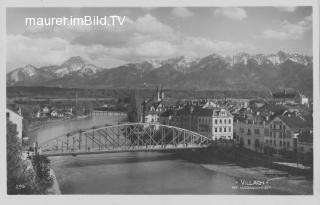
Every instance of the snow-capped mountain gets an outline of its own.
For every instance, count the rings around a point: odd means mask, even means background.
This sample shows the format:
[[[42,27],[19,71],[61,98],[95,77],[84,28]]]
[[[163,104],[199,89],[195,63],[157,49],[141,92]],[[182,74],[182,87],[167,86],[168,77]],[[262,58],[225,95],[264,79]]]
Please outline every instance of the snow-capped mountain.
[[[34,66],[29,64],[25,66],[24,67],[18,68],[8,74],[7,76],[10,80],[13,83],[25,80],[27,77],[28,79],[37,74],[37,68]]]
[[[265,63],[271,63],[276,66],[281,64],[288,60],[301,64],[306,65],[306,66],[312,64],[312,57],[304,55],[298,54],[292,54],[286,53],[282,51],[280,51],[275,54],[270,54],[264,55],[266,54],[260,54],[252,55],[245,53],[240,53],[236,55],[232,56],[228,56],[225,58],[228,63],[232,66],[239,63],[246,64],[250,60],[254,60],[260,65],[264,64]]]
[[[183,56],[179,56],[179,57],[168,59],[161,62],[162,66],[166,65],[170,65],[174,70],[184,73],[188,72],[190,67],[194,65],[199,62],[199,59],[194,59]]]
[[[60,65],[54,65],[37,68],[30,65],[17,69],[7,74],[7,84],[28,86],[33,85],[43,86],[88,87],[102,88],[109,87],[113,88],[122,87],[140,87],[153,86],[158,84],[165,85],[169,88],[179,89],[183,87],[187,89],[217,89],[229,87],[233,89],[246,88],[262,88],[276,86],[286,86],[295,87],[307,90],[304,86],[305,82],[312,82],[312,57],[298,54],[289,54],[281,51],[275,54],[260,54],[252,55],[245,53],[225,57],[218,54],[213,54],[197,59],[191,59],[184,56],[177,57],[164,60],[154,60],[150,59],[136,63],[131,63],[109,69],[103,69],[89,63],[79,56],[70,58]],[[294,81],[291,80],[292,76],[296,76]],[[298,79],[302,78],[301,83]]]
[[[67,75],[89,76],[93,75],[102,70],[102,69],[96,66],[85,61],[81,57],[77,56],[78,57],[72,57],[59,66],[55,65],[50,66],[46,66],[38,68],[29,64],[24,67],[18,68],[14,70],[7,74],[7,83],[10,85],[21,82],[25,82],[36,83],[36,81],[46,81],[61,78]]]
[[[69,74],[76,73],[74,74],[87,75],[91,75],[96,73],[102,69],[100,68],[99,68],[94,65],[87,62],[79,56],[75,56],[77,57],[72,57],[70,58],[66,61],[58,68],[53,71],[57,76],[58,77],[62,77]]]

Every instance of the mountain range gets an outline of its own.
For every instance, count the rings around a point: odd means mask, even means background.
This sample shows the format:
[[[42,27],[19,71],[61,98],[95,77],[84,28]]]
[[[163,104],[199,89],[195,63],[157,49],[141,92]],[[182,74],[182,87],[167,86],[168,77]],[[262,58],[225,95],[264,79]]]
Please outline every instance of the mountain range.
[[[299,54],[291,54],[280,51],[275,54],[264,55],[264,54],[251,55],[246,53],[242,53],[232,56],[222,56],[217,54],[213,54],[197,59],[192,59],[182,56],[164,60],[156,60],[152,59],[136,63],[131,63],[109,69],[105,69],[88,62],[79,56],[72,57],[60,65],[45,66],[38,68],[30,64],[7,73],[7,86],[40,86],[63,87],[98,88],[153,88],[158,85],[168,89],[220,90],[221,89],[242,90],[249,89],[253,90],[262,89],[267,89],[271,90],[292,88],[300,91],[307,95],[312,96],[312,82],[313,78],[312,63],[312,56],[308,56]]]

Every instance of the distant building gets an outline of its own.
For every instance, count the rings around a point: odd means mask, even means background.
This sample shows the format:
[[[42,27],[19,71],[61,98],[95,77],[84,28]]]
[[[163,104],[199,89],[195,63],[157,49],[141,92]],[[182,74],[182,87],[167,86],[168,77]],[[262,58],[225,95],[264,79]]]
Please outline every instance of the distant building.
[[[278,92],[272,93],[270,101],[272,101],[276,103],[277,104],[284,104],[282,105],[289,104],[300,104],[304,105],[309,106],[309,99],[304,95],[296,91],[289,91],[285,90],[282,92]]]
[[[22,141],[23,122],[23,117],[17,113],[7,108],[6,113],[6,118],[12,122],[12,123],[16,125],[17,133],[18,133],[17,136]]]
[[[50,113],[50,111],[49,107],[45,106],[44,106],[42,110],[43,113],[48,114]]]
[[[59,114],[57,110],[53,110],[53,112],[52,110],[50,114],[51,116],[52,117],[58,117]]]
[[[169,125],[173,125],[177,124],[176,120],[174,119],[177,119],[173,116],[176,116],[173,114],[175,114],[173,109],[169,109],[160,114],[159,120],[160,124]]]
[[[300,96],[300,104],[305,105],[308,107],[309,107],[309,99],[305,96],[306,95],[300,94],[299,98]]]
[[[155,93],[154,93],[153,97],[149,99],[144,101],[142,104],[142,122],[149,123],[159,123],[161,113],[163,113],[166,109],[163,102],[164,98],[164,91],[157,88]]]

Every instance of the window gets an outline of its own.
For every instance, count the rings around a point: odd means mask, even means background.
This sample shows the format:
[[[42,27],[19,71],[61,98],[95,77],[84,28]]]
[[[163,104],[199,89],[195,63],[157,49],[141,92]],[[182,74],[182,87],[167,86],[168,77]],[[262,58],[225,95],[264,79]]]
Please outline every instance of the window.
[[[6,114],[6,118],[10,118],[10,113],[8,111]]]
[[[283,130],[287,129],[286,128],[285,124],[284,126],[283,124]]]
[[[225,126],[224,128],[224,132],[227,132],[227,128]]]
[[[273,142],[276,147],[276,141],[274,140]]]
[[[291,146],[290,145],[290,142],[287,142],[287,147]]]
[[[240,133],[244,133],[244,128],[240,128]]]
[[[215,129],[215,133],[216,132],[219,130],[217,128],[213,128]]]
[[[266,140],[266,144],[268,144],[268,140]]]
[[[255,134],[260,134],[260,130],[259,129],[255,129]]]
[[[224,120],[224,124],[228,123],[227,122],[225,118]]]
[[[219,130],[219,132],[222,132],[222,127],[220,127]]]
[[[249,127],[247,134],[247,135],[251,135],[251,131]]]
[[[279,144],[280,147],[282,147],[282,141],[280,141]]]
[[[229,124],[231,124],[231,119],[229,119]]]
[[[216,124],[218,124],[218,120],[216,118],[215,123]]]
[[[220,124],[222,124],[222,120],[220,118]]]
[[[252,140],[248,139],[247,144],[250,145],[251,145],[251,141]]]
[[[229,126],[228,131],[231,132],[231,127],[230,128]]]

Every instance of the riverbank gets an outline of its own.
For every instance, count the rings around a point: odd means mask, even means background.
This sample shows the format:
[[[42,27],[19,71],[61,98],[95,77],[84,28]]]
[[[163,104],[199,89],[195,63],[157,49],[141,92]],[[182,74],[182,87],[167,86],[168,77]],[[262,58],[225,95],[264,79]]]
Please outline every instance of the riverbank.
[[[50,168],[50,174],[53,178],[54,179],[52,187],[47,190],[47,194],[52,195],[61,195],[62,193],[60,189],[59,184],[57,180],[56,176],[52,168]]]
[[[257,166],[259,167],[242,167],[235,164],[228,163],[224,164],[201,164],[201,166],[209,170],[216,172],[225,174],[236,178],[241,180],[262,181],[269,181],[270,189],[277,190],[288,193],[298,195],[309,195],[313,194],[313,183],[304,176],[300,176],[292,175],[287,172],[279,170],[263,167]]]
[[[298,169],[287,166],[279,166],[273,162],[273,159],[267,156],[260,155],[247,150],[228,147],[216,147],[189,153],[178,154],[181,158],[198,164],[204,168],[212,171],[230,176],[240,180],[247,180],[268,181],[271,189],[280,191],[286,193],[291,194],[306,195],[313,194],[313,174],[312,169],[304,170],[306,169]]]

